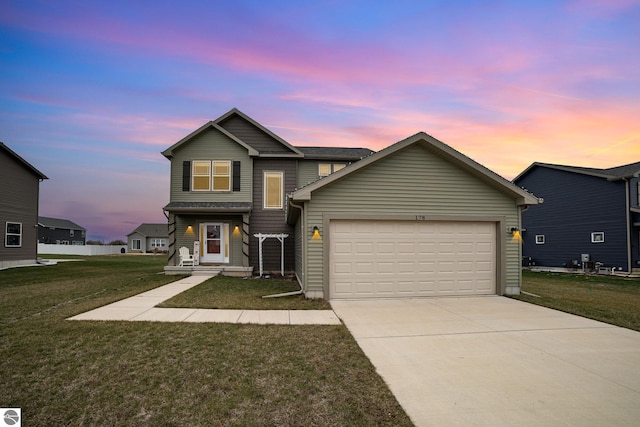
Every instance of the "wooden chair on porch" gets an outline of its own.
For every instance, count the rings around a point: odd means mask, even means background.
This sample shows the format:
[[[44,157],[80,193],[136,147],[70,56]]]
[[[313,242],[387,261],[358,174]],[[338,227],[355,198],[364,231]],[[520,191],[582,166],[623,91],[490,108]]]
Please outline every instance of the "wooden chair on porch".
[[[189,250],[187,247],[184,246],[179,249],[179,266],[181,267],[188,266],[186,265],[194,266],[194,259],[192,255],[190,255]]]

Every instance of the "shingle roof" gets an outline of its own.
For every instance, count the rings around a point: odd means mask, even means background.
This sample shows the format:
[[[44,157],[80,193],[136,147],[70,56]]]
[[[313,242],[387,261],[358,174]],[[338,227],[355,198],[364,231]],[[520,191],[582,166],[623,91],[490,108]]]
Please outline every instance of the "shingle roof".
[[[367,148],[355,148],[333,147],[316,147],[306,146],[304,147],[297,147],[304,155],[305,159],[332,159],[339,160],[356,161],[369,156],[375,152]]]
[[[130,233],[126,236],[136,233],[146,237],[168,237],[168,227],[167,223],[143,223]]]
[[[517,181],[525,175],[531,170],[536,167],[542,167],[587,175],[603,178],[613,181],[640,175],[640,162],[609,168],[603,168],[605,169],[583,167],[554,164],[535,162],[517,176],[513,181]]]
[[[166,211],[181,212],[220,212],[239,213],[250,212],[252,207],[252,202],[171,202],[162,209]]]
[[[86,230],[86,229],[71,221],[70,220],[54,218],[49,217],[39,216],[38,219],[38,224],[44,227],[50,228],[76,230]]]

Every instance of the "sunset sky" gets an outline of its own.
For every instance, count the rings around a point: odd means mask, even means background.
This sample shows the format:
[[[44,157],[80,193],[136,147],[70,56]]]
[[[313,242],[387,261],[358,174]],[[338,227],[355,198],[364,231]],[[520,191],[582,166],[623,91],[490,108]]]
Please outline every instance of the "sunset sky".
[[[369,147],[376,151],[422,130],[510,180],[535,161],[604,168],[640,161],[640,0],[510,1],[477,0],[313,1],[234,1],[4,0],[0,5],[0,140],[49,177],[40,187],[40,215],[69,219],[88,229],[88,239],[121,240],[142,222],[165,222],[162,207],[169,202],[169,162],[159,153],[208,121],[236,107],[294,145]]]

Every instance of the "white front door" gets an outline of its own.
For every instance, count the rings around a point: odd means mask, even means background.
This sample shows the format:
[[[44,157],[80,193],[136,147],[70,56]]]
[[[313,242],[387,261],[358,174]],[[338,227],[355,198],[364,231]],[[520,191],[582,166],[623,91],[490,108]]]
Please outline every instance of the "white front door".
[[[228,262],[228,225],[220,223],[204,223],[200,225],[200,236],[201,246],[200,263],[217,263]]]

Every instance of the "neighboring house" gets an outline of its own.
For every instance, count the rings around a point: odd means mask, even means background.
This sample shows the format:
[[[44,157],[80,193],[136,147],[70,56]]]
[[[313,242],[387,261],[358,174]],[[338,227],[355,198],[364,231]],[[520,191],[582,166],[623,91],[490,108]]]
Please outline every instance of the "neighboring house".
[[[48,244],[77,245],[85,245],[86,239],[86,229],[69,220],[39,216],[38,219],[38,242]]]
[[[37,234],[39,191],[39,182],[48,178],[0,141],[0,237],[2,241],[0,245],[0,268],[5,267],[35,263],[37,259]]]
[[[523,252],[527,263],[529,258],[536,266],[581,268],[586,265],[590,269],[597,265],[629,271],[640,266],[639,244],[640,240],[640,162],[606,169],[589,168],[540,163],[534,163],[515,178],[513,182],[542,198],[544,202],[523,212]]]
[[[157,223],[143,223],[133,231],[127,235],[128,243],[128,248],[130,252],[138,252],[142,253],[161,252],[166,253],[168,250],[168,228],[167,223],[155,224]]]
[[[284,243],[284,269],[294,272],[306,296],[312,298],[373,298],[520,293],[521,246],[515,235],[520,227],[520,212],[523,207],[539,203],[537,198],[427,134],[419,133],[374,154],[370,150],[311,147],[295,147],[235,109],[216,120],[208,123],[163,152],[171,162],[170,203],[164,208],[169,218],[169,271],[178,269],[177,249],[185,245],[193,253],[194,243],[198,244],[200,252],[196,259],[202,264],[218,264],[232,271],[250,272],[259,266],[261,240],[264,271],[279,271],[281,264],[281,239]]]
[[[260,249],[262,245],[262,264],[264,271],[280,272],[283,262],[285,271],[294,271],[294,229],[285,220],[287,205],[286,195],[298,188],[371,154],[369,149],[344,149],[293,146],[238,110],[233,109],[219,118],[207,123],[166,150],[162,154],[171,161],[170,190],[170,202],[164,207],[169,219],[169,267],[179,265],[177,250],[184,245],[194,254],[194,242],[199,242],[199,255],[196,260],[201,264],[221,265],[227,273],[250,275],[260,267]],[[264,238],[254,236],[260,233]]]
[[[418,133],[331,175],[293,192],[289,197],[288,223],[295,227],[296,251],[296,275],[307,297],[328,299],[414,297],[451,295],[516,294],[520,293],[521,273],[520,264],[521,246],[515,235],[520,227],[520,210],[525,206],[537,204],[538,200],[532,195],[429,135]]]

